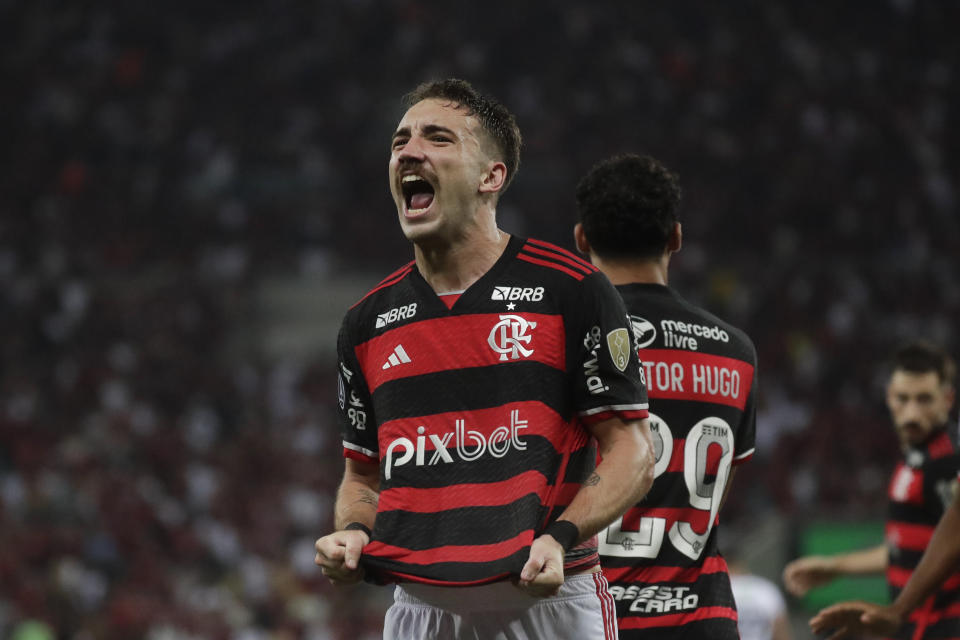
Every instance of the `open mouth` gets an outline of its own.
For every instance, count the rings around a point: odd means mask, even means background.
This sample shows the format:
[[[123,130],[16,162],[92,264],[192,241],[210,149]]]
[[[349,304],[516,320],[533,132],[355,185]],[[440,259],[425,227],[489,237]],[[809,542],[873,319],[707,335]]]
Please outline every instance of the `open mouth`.
[[[401,181],[401,187],[406,205],[408,215],[418,215],[426,211],[433,202],[435,193],[434,187],[426,180],[419,175],[404,175]]]

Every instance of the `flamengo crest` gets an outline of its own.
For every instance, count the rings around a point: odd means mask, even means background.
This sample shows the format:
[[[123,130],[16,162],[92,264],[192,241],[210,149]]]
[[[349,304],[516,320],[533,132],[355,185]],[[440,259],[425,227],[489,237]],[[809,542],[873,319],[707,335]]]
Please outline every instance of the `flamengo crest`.
[[[500,315],[500,320],[492,329],[488,337],[488,344],[496,353],[500,354],[500,361],[515,360],[522,357],[526,358],[533,354],[535,350],[524,347],[531,342],[532,336],[527,332],[535,329],[538,323],[528,321],[520,315]]]

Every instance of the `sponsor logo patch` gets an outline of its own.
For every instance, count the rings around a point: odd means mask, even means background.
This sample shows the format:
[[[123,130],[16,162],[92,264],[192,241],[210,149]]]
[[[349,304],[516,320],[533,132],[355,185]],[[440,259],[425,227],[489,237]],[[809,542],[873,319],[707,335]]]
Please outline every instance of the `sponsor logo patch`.
[[[657,337],[656,327],[650,321],[638,316],[630,316],[630,320],[632,326],[637,349],[641,349],[650,345]]]
[[[417,303],[410,303],[410,304],[395,308],[385,313],[379,314],[377,317],[375,327],[380,328],[385,327],[390,324],[399,320],[412,318],[416,314],[417,308]]]
[[[384,469],[385,480],[391,480],[395,469],[411,462],[418,467],[454,462],[454,455],[462,461],[471,462],[486,454],[500,459],[512,449],[520,451],[526,450],[527,445],[520,432],[528,428],[528,421],[520,418],[519,410],[511,410],[509,426],[500,424],[487,435],[482,431],[469,429],[464,419],[459,418],[454,421],[454,429],[440,434],[427,432],[426,426],[418,426],[414,438],[400,437],[391,441],[386,449]]]
[[[412,362],[412,360],[403,348],[402,344],[398,344],[388,358],[386,362],[382,365],[382,369],[385,370],[395,366]]]
[[[608,349],[612,360],[614,364],[621,372],[625,370],[629,362],[631,343],[628,331],[624,328],[618,328],[608,333],[606,337]]]
[[[491,300],[502,301],[525,301],[538,302],[542,300],[544,295],[544,287],[523,287],[501,286],[495,286],[491,296]]]

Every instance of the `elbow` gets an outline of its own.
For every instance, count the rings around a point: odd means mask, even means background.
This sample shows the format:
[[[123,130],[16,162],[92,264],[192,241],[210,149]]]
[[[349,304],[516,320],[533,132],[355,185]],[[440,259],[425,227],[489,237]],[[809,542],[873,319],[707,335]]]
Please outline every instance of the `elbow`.
[[[642,445],[639,452],[639,465],[640,467],[638,475],[638,500],[646,495],[649,491],[653,484],[655,475],[654,471],[656,462],[652,437],[647,429],[642,436]]]

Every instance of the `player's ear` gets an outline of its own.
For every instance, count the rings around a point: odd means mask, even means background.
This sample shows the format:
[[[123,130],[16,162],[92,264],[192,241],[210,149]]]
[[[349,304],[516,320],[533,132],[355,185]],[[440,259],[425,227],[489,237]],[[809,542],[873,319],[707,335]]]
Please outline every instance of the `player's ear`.
[[[480,193],[496,193],[501,191],[506,184],[507,170],[505,163],[497,161],[491,161],[486,171],[481,177],[479,188]]]
[[[591,248],[584,231],[582,223],[575,223],[574,234],[575,244],[578,250],[582,253],[589,256],[591,251]]]
[[[667,248],[669,253],[674,253],[679,251],[682,246],[682,227],[680,222],[675,222],[672,229],[671,229],[668,237]]]

